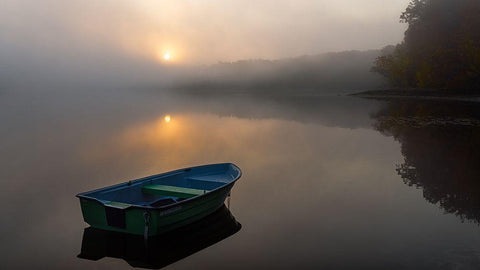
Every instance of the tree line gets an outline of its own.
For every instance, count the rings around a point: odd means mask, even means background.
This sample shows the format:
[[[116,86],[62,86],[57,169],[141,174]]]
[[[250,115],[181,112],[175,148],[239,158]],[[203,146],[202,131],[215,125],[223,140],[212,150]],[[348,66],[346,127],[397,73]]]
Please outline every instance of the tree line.
[[[403,42],[393,47],[386,47],[382,55],[375,60],[372,70],[381,74],[388,78],[393,85],[398,87],[413,88],[447,89],[466,90],[480,92],[480,0],[413,0],[400,17],[400,21],[409,25],[405,33]]]

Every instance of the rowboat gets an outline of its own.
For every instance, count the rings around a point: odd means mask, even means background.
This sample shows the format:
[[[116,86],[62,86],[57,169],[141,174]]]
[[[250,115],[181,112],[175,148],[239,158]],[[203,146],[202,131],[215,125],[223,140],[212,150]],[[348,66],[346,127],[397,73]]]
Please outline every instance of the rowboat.
[[[199,220],[214,212],[223,205],[234,184],[241,176],[241,170],[235,165],[231,163],[221,163],[187,168],[150,176],[95,190],[82,193],[75,195],[79,198],[84,221],[94,228],[138,235],[142,235],[146,238],[172,230]]]
[[[97,229],[92,227],[84,228],[81,251],[78,258],[96,261],[106,257],[125,260],[130,266],[151,269],[159,269],[178,261],[215,244],[225,239],[238,232],[241,228],[241,224],[237,222],[228,209],[223,205],[216,211],[200,220],[168,232],[164,234],[150,237],[146,243],[141,236]]]

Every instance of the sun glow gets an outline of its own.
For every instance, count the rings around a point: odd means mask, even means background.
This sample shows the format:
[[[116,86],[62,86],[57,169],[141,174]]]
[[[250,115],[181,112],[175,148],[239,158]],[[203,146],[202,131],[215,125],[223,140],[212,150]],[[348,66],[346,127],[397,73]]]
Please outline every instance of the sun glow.
[[[165,122],[168,123],[171,121],[171,116],[170,115],[166,115],[164,118]]]
[[[178,56],[177,52],[174,52],[170,49],[157,49],[156,52],[156,56],[159,61],[166,62],[173,62],[173,61],[177,62],[178,60]]]
[[[181,44],[174,42],[169,42],[159,39],[152,39],[150,48],[151,56],[153,56],[156,60],[162,64],[169,65],[178,64],[182,63],[185,58],[185,51]]]

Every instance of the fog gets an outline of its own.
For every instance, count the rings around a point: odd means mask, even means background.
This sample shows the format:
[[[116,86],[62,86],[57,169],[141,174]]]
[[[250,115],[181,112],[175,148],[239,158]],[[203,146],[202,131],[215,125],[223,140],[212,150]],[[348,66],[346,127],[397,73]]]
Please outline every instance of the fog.
[[[3,0],[0,7],[0,88],[19,87],[39,87],[51,85],[124,85],[127,81],[131,85],[154,85],[172,81],[172,77],[182,77],[186,69],[196,75],[204,65],[248,59],[263,59],[272,60],[350,50],[380,49],[386,45],[398,43],[402,38],[406,26],[398,22],[398,17],[408,4],[408,0],[386,2],[381,0],[349,1],[281,1],[261,0],[253,3],[242,1],[158,1],[150,0],[136,1],[116,0],[94,1],[90,0],[76,1],[47,0],[43,1],[23,0]],[[166,52],[172,56],[171,61],[165,61],[161,58]]]
[[[227,92],[266,94],[278,93],[285,94],[315,94],[320,92],[324,94],[353,92],[357,91],[387,87],[387,81],[380,75],[371,71],[371,66],[375,59],[389,49],[387,46],[385,50],[347,51],[335,53],[328,53],[275,60],[246,60],[228,63],[223,62],[215,65],[191,68],[188,72],[172,75],[169,79],[164,80],[164,87],[176,92],[181,91],[199,94],[217,94]]]

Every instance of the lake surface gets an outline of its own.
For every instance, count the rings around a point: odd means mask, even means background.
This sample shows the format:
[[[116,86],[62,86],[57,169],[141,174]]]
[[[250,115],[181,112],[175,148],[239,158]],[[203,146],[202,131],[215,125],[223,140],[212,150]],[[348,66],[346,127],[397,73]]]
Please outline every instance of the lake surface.
[[[97,261],[77,258],[81,251],[85,228],[76,194],[85,191],[175,169],[208,163],[233,162],[243,170],[243,177],[234,185],[229,212],[241,226],[198,249],[193,254],[168,265],[167,269],[387,269],[480,269],[480,103],[433,100],[405,100],[381,101],[341,96],[252,96],[236,94],[222,96],[178,95],[148,91],[86,91],[0,91],[0,160],[1,198],[1,264],[4,269],[131,269],[125,260],[108,256]],[[163,120],[166,115],[172,116],[170,123]],[[169,239],[164,244],[174,245],[175,240]]]

